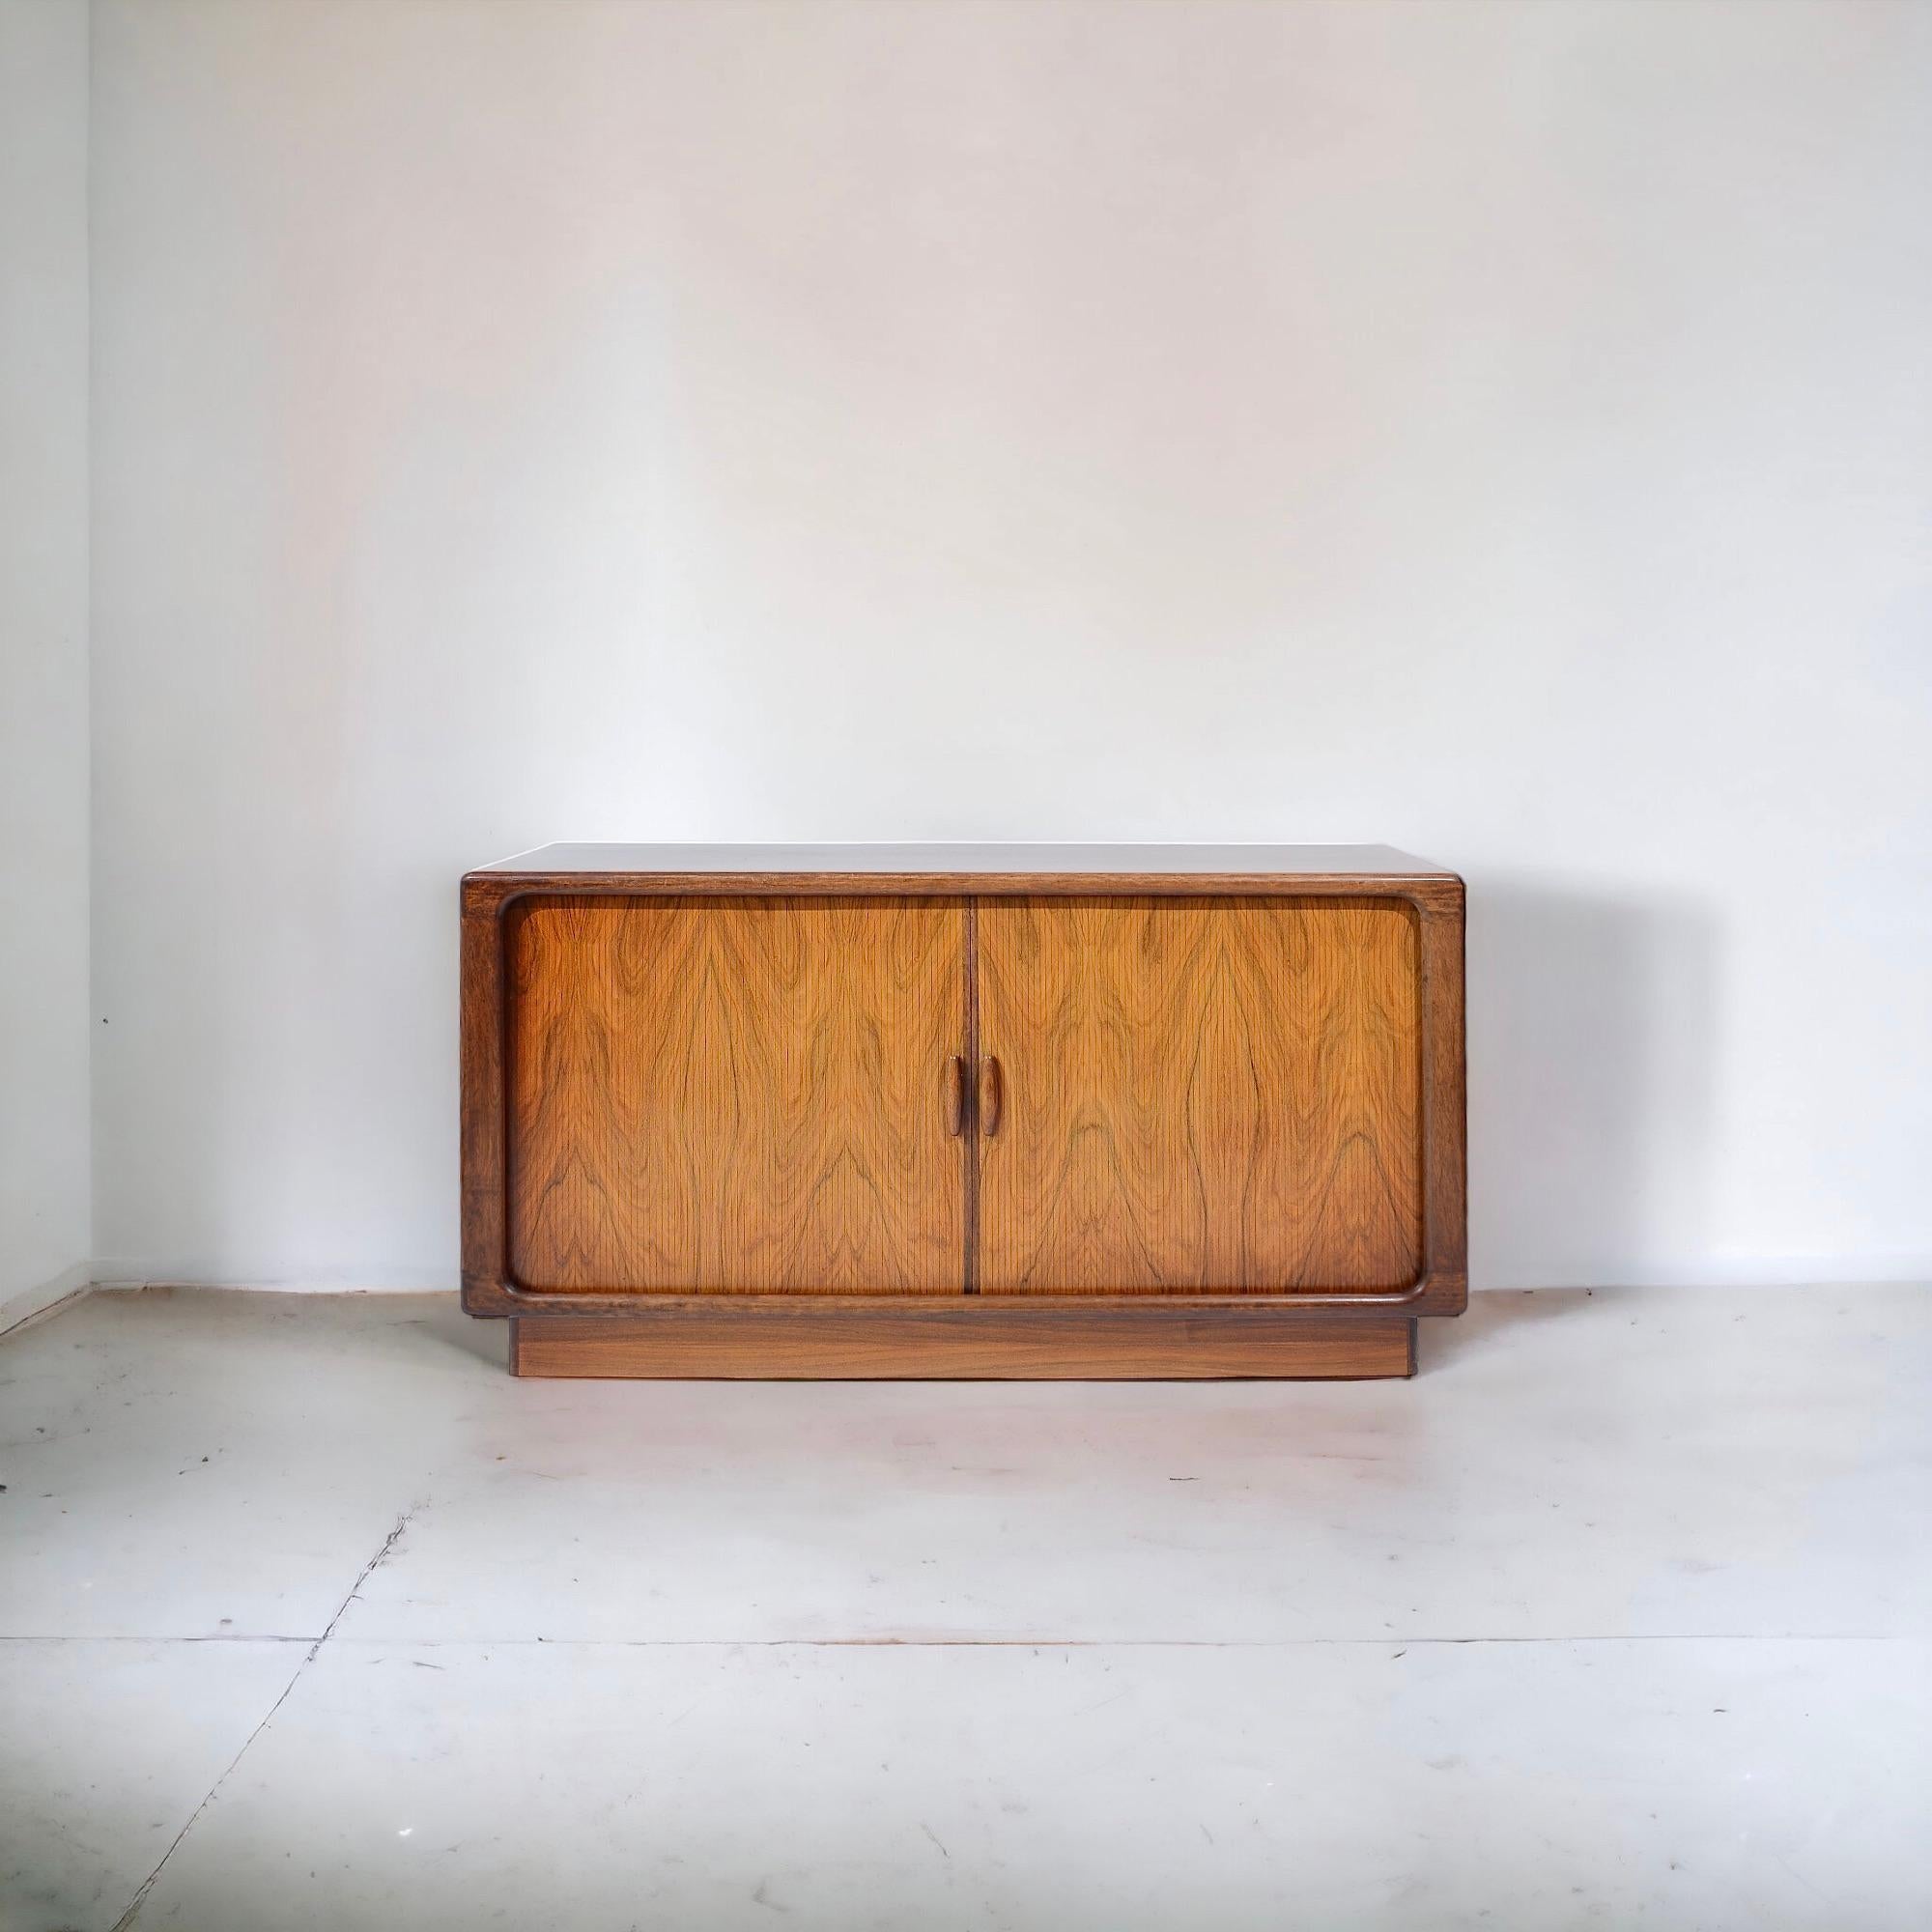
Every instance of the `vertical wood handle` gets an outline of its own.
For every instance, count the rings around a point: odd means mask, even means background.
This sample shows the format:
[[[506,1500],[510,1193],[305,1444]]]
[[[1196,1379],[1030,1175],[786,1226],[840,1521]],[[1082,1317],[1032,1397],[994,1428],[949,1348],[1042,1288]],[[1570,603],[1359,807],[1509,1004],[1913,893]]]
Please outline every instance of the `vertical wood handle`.
[[[982,1062],[980,1072],[980,1120],[981,1132],[988,1138],[997,1133],[1002,1118],[1004,1099],[1004,1078],[1000,1061],[994,1056],[987,1056]]]
[[[946,1090],[946,1114],[948,1134],[952,1136],[959,1136],[963,1129],[966,1107],[966,1064],[961,1056],[953,1055],[947,1062]]]

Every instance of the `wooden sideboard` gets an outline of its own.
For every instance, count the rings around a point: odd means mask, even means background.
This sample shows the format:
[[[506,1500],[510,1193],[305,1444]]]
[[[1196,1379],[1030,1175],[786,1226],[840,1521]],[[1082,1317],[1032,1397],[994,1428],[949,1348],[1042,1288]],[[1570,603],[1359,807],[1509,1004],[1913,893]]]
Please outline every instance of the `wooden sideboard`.
[[[1385,847],[1023,845],[696,846],[557,845],[469,873],[462,886],[462,1219],[464,1307],[511,1321],[511,1371],[531,1376],[815,1378],[1367,1378],[1413,1373],[1416,1317],[1457,1314],[1466,1305],[1462,880]]]

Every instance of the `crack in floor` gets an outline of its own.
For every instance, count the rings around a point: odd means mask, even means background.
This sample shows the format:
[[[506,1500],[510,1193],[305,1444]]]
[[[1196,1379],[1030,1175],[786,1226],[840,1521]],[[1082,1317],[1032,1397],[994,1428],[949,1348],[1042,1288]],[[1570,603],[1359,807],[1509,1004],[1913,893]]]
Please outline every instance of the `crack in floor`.
[[[111,1932],[130,1932],[167,1863],[257,1740],[292,1693],[303,1673],[313,1662],[368,1579],[392,1552],[414,1516],[424,1505],[418,1501],[405,1510],[356,1577],[320,1635],[315,1638],[277,1697],[216,1778],[136,1891]],[[272,1642],[301,1639],[270,1638]]]

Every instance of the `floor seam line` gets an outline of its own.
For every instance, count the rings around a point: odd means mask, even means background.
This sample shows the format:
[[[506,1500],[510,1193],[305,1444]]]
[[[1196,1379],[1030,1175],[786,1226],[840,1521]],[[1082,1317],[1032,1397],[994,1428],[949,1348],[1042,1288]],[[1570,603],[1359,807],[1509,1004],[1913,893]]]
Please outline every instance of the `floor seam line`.
[[[405,1510],[355,1580],[325,1628],[297,1665],[287,1684],[215,1779],[136,1891],[128,1908],[114,1925],[111,1932],[130,1932],[166,1865],[256,1741],[293,1692],[301,1676],[314,1662],[370,1576],[389,1555],[422,1504],[418,1501]]]
[[[504,1636],[432,1638],[366,1634],[336,1638],[339,1645],[406,1650],[446,1648],[711,1648],[944,1649],[966,1648],[1057,1649],[1269,1649],[1404,1646],[1416,1648],[1523,1644],[1695,1643],[1916,1643],[1923,1639],[1901,1633],[1753,1633],[1691,1632],[1668,1633],[1423,1636],[1238,1638],[1058,1637],[1054,1636],[926,1638],[852,1636],[836,1638]]]
[[[322,1637],[315,1634],[237,1633],[176,1633],[154,1634],[91,1634],[70,1633],[0,1633],[0,1643],[81,1643],[163,1645],[170,1644],[238,1644],[289,1645],[320,1642]]]

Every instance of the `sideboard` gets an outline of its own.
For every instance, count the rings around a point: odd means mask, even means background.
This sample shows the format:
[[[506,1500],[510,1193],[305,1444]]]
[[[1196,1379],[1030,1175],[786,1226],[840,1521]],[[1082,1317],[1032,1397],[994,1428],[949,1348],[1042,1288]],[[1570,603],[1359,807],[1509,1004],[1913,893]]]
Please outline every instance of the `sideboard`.
[[[939,845],[554,845],[469,873],[462,882],[462,1232],[465,1309],[509,1320],[511,1372],[525,1376],[741,1378],[1372,1378],[1413,1374],[1417,1318],[1459,1314],[1466,1304],[1463,883],[1454,873],[1381,846]]]

